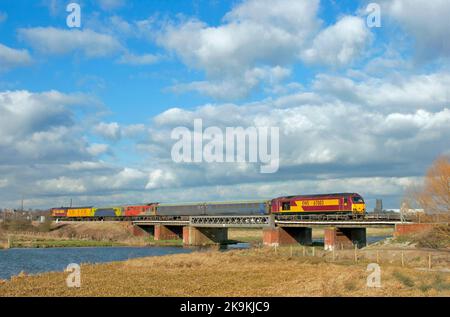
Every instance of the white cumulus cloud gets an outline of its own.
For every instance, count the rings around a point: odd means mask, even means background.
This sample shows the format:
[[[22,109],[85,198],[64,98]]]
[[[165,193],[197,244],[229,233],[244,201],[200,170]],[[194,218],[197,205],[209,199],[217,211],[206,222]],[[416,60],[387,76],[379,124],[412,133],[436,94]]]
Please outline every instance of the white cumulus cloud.
[[[312,47],[302,52],[301,56],[305,62],[310,63],[323,64],[338,67],[345,66],[352,62],[359,57],[364,48],[369,44],[371,36],[369,31],[365,23],[364,19],[352,16],[345,16],[333,25],[321,31],[313,41]]]
[[[239,4],[226,14],[221,25],[217,26],[209,26],[204,22],[192,19],[178,23],[168,23],[158,37],[158,43],[169,51],[173,52],[186,64],[190,67],[205,71],[208,81],[178,85],[179,90],[195,90],[212,96],[221,98],[227,95],[234,97],[242,97],[261,83],[274,84],[267,80],[267,75],[257,74],[268,69],[283,69],[296,60],[299,53],[321,25],[317,15],[319,0],[281,0],[276,2],[267,0],[249,0]]]
[[[0,43],[0,72],[11,69],[16,67],[29,65],[32,61],[31,57],[27,50],[21,49],[14,49],[4,45]]]
[[[37,27],[35,28],[22,28],[18,30],[19,37],[35,49],[45,54],[61,55],[73,52],[81,52],[87,57],[101,57],[108,56],[124,49],[119,41],[111,35],[98,33],[89,29],[80,30],[76,29],[71,30],[65,29],[60,29],[52,27]]]
[[[382,12],[386,12],[388,16],[395,20],[403,30],[405,30],[413,39],[417,55],[422,59],[438,58],[441,57],[450,58],[450,43],[449,39],[450,21],[450,2],[446,0],[435,0],[431,1],[421,0],[393,0],[391,1],[383,1]]]

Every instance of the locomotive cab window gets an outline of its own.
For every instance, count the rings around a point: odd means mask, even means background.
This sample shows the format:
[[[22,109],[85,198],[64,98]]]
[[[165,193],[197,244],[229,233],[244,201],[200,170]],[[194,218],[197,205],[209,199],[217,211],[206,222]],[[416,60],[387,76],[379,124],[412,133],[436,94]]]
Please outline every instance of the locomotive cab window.
[[[344,198],[344,204],[348,204],[348,198]]]
[[[283,202],[282,205],[282,210],[290,210],[290,202]]]
[[[364,202],[362,198],[360,197],[352,197],[352,201],[355,203],[362,203]]]

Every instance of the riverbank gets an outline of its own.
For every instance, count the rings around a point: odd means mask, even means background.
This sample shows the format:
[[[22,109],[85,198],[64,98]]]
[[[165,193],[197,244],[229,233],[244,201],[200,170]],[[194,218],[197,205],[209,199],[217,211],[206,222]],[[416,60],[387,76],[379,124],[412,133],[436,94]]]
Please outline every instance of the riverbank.
[[[28,226],[23,230],[0,230],[0,249],[15,248],[40,248],[63,247],[94,247],[117,246],[182,246],[184,242],[180,239],[174,240],[155,241],[153,237],[143,236],[138,237],[133,235],[130,224],[121,222],[76,222],[68,223],[52,224],[47,231],[43,232],[39,231],[37,225]],[[260,244],[262,241],[262,233],[261,229],[256,230],[250,229],[235,229],[231,228],[229,231],[229,239],[228,243],[241,243]]]
[[[9,248],[62,248],[85,247],[103,247],[122,246],[126,246],[126,244],[110,241],[83,240],[73,239],[53,239],[31,238],[31,240],[29,236],[15,236],[11,240],[9,244]]]
[[[131,226],[129,223],[117,222],[83,222],[75,223],[61,223],[57,224],[53,223],[49,225],[43,232],[40,225],[35,223],[25,226],[15,226],[12,228],[3,228],[0,232],[0,248],[41,248],[64,247],[95,247],[118,246],[177,246],[182,245],[177,241],[155,241],[147,237],[137,237],[132,234]]]
[[[0,282],[0,296],[436,296],[450,296],[450,273],[411,267],[404,267],[395,263],[381,262],[381,288],[367,288],[367,261],[362,258],[356,264],[346,259],[334,260],[324,257],[303,256],[301,248],[254,248],[246,250],[236,250],[225,252],[212,251],[135,259],[126,261],[92,265],[81,265],[81,288],[67,288],[66,283],[67,273],[62,272],[48,273],[32,276],[23,275],[14,277],[9,281]]]
[[[119,237],[106,239],[102,238],[98,240],[82,235],[74,235],[71,237],[66,237],[48,233],[28,232],[12,232],[4,235],[0,242],[0,249],[19,248],[53,248],[76,247],[102,247],[125,246],[146,247],[150,246],[163,247],[180,247],[184,245],[182,239],[172,240],[162,240],[158,241],[151,237],[139,237],[131,236],[123,238]],[[259,244],[261,241],[256,232],[234,232],[230,229],[232,238],[226,244],[245,243],[252,243]]]

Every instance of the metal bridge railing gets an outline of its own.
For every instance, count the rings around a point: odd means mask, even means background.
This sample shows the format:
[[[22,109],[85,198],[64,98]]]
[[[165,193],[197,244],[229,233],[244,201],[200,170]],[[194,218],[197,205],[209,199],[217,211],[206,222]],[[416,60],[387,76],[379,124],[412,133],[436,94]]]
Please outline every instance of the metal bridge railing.
[[[264,227],[269,226],[271,222],[270,219],[271,218],[268,214],[263,216],[191,216],[189,219],[190,225],[195,226],[224,226],[231,227],[229,226],[242,227]]]

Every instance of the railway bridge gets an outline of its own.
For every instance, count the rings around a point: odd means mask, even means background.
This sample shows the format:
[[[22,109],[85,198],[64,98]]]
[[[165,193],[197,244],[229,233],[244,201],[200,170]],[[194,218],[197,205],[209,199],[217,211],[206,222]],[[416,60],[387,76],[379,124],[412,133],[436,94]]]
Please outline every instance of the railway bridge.
[[[360,248],[366,246],[366,229],[372,227],[395,227],[396,232],[402,232],[416,226],[427,226],[427,224],[416,224],[407,219],[400,219],[400,215],[374,214],[367,214],[356,218],[345,215],[298,215],[294,216],[282,215],[228,216],[201,216],[179,217],[148,217],[131,221],[137,234],[146,234],[153,235],[156,240],[165,240],[182,239],[185,245],[197,245],[220,244],[228,240],[228,228],[259,228],[263,230],[263,241],[265,245],[276,246],[294,244],[312,245],[312,228],[324,228],[325,249],[330,250],[337,248],[353,248],[355,245]]]

